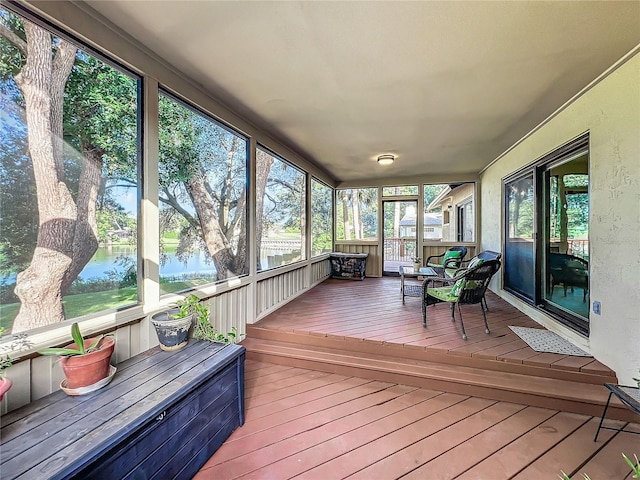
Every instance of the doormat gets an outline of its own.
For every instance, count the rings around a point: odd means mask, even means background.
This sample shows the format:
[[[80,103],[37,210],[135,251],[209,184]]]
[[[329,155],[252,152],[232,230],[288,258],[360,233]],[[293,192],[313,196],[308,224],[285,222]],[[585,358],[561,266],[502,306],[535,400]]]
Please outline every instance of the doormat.
[[[592,355],[577,347],[567,340],[561,337],[554,332],[543,329],[532,328],[513,326],[509,326],[510,329],[531,347],[535,351],[575,356],[592,357]]]

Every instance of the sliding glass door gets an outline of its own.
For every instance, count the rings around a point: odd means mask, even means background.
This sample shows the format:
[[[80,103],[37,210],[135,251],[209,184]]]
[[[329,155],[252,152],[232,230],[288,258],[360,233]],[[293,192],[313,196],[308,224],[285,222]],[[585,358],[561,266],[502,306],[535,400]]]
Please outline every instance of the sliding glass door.
[[[504,237],[504,269],[503,278],[504,288],[534,306],[550,313],[562,323],[583,334],[589,334],[589,255],[588,224],[589,210],[588,137],[585,136],[561,148],[504,181],[505,226]]]
[[[576,321],[578,327],[587,322],[589,314],[589,253],[588,230],[589,197],[588,190],[588,157],[586,152],[580,152],[576,156],[565,161],[548,166],[543,173],[544,223],[545,232],[543,252],[545,256],[543,263],[546,270],[541,279],[543,283],[543,303],[547,308]]]
[[[534,200],[534,180],[533,171],[524,176],[513,180],[505,184],[506,220],[504,274],[504,284],[507,289],[531,302],[535,299],[535,253],[536,248],[534,240],[535,225],[534,218],[535,209]]]

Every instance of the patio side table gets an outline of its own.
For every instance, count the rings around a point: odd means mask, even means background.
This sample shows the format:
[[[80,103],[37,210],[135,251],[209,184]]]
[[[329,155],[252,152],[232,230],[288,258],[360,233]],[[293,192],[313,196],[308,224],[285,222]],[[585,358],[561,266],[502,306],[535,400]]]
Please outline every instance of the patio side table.
[[[617,431],[622,430],[620,429],[602,426],[604,421],[609,404],[613,395],[614,395],[626,406],[640,416],[640,388],[637,387],[625,386],[615,384],[605,383],[604,386],[610,391],[608,399],[604,409],[600,423],[593,442],[597,441],[600,429],[605,429]],[[633,433],[640,434],[640,432],[628,432]]]
[[[421,297],[422,293],[422,285],[405,285],[405,278],[422,276],[427,277],[438,277],[436,271],[430,267],[423,267],[416,271],[413,267],[400,265],[399,268],[401,279],[401,283],[402,303],[405,304],[405,296],[417,297]]]

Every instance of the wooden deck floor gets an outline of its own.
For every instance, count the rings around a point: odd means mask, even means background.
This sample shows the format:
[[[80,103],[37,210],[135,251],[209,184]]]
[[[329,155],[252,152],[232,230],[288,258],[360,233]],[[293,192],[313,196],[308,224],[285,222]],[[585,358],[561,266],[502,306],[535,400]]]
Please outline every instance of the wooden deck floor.
[[[625,427],[623,433],[601,430],[598,442],[593,441],[599,418],[547,409],[292,367],[248,360],[246,366],[246,423],[236,431],[199,472],[195,479],[281,479],[298,478],[325,480],[348,478],[377,479],[519,479],[556,479],[562,470],[580,480],[585,472],[594,480],[631,479],[630,470],[623,461],[621,453],[640,455],[640,437],[628,432],[640,432],[640,425],[607,420],[608,427]]]
[[[393,360],[393,351],[419,365],[423,355],[430,362],[446,355],[454,365],[474,366],[474,362],[490,364],[501,370],[516,370],[535,375],[544,370],[566,387],[574,377],[594,375],[599,379],[616,379],[612,371],[593,359],[535,352],[510,331],[508,325],[540,326],[494,294],[488,294],[490,335],[486,335],[478,306],[462,307],[469,340],[462,341],[458,322],[452,324],[447,304],[429,308],[429,327],[422,328],[419,298],[409,298],[402,305],[398,278],[371,278],[361,282],[327,280],[249,328],[246,348],[254,349],[246,365],[246,424],[237,430],[201,470],[195,479],[281,479],[298,478],[325,480],[348,478],[377,479],[557,479],[561,470],[581,480],[586,472],[594,480],[631,479],[630,471],[620,454],[640,455],[640,437],[629,432],[640,432],[640,425],[607,419],[606,426],[625,429],[621,433],[603,429],[597,442],[592,441],[600,419],[592,414],[571,413],[555,403],[535,407],[511,398],[503,399],[421,385],[402,384],[401,375],[367,378],[343,368],[314,369],[299,361],[268,363],[255,350],[261,342],[273,342],[272,350],[287,353],[294,341],[302,350],[306,345],[320,356],[331,354],[332,349],[359,351],[361,362],[374,361],[381,349]],[[592,386],[600,392],[605,390],[600,384]]]
[[[422,326],[420,298],[407,297],[403,305],[400,292],[400,279],[396,277],[383,277],[354,281],[330,279],[307,292],[260,321],[256,326],[265,329],[331,337],[360,342],[369,342],[439,353],[580,372],[613,375],[610,369],[590,357],[579,357],[536,352],[509,329],[509,325],[542,328],[536,322],[491,292],[487,292],[489,311],[487,316],[491,333],[486,335],[479,305],[461,306],[468,340],[462,340],[459,319],[452,323],[449,305],[444,303],[429,307],[427,316],[428,328]],[[411,279],[406,282],[420,283]]]

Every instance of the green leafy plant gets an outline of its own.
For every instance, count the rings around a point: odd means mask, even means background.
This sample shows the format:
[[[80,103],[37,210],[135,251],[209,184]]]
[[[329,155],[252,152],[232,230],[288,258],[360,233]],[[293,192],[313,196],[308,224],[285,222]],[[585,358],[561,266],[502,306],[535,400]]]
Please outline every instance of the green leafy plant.
[[[238,336],[236,327],[232,327],[232,331],[225,334],[218,331],[211,323],[209,319],[210,311],[210,307],[206,304],[202,302],[194,295],[190,295],[182,304],[183,307],[186,303],[190,304],[190,310],[196,318],[193,334],[193,339],[222,343],[231,344],[235,343]],[[192,296],[195,300],[195,302],[191,298]]]
[[[74,342],[78,349],[66,348],[48,348],[37,351],[39,354],[44,355],[73,356],[86,354],[94,351],[99,350],[98,346],[104,335],[97,337],[86,349],[84,346],[84,340],[79,328],[77,321],[71,328],[71,334]]]
[[[630,459],[623,453],[622,454],[622,455],[625,461],[629,466],[631,469],[633,474],[632,478],[639,479],[640,477],[640,462],[637,456],[637,455],[634,454],[635,463]]]
[[[0,379],[4,378],[3,377],[4,371],[7,368],[11,367],[13,363],[11,359],[8,355],[3,355],[5,356],[0,356]],[[0,337],[2,337],[3,336],[5,331],[5,327],[0,326]]]
[[[562,479],[563,480],[571,480],[571,479],[566,473],[562,472],[561,472],[562,474],[563,475],[558,477]],[[584,480],[591,480],[589,476],[587,474],[583,474]]]
[[[630,459],[623,453],[622,454],[623,458],[630,468],[633,474],[632,478],[636,479],[640,478],[640,462],[636,454],[634,454],[635,463]],[[562,472],[562,476],[558,476],[562,480],[572,480],[566,473]],[[584,480],[591,480],[587,474],[583,474]]]
[[[13,364],[11,358],[7,355],[0,357],[0,380],[5,377],[4,376],[4,370],[7,368],[11,367]]]
[[[4,371],[12,365],[13,365],[13,361],[9,355],[4,355],[0,357],[0,379],[1,381],[4,377]],[[0,327],[0,337],[4,336],[5,329],[4,327]]]
[[[178,308],[178,312],[172,314],[172,318],[184,318],[190,315],[198,316],[200,310],[203,305],[195,294],[191,294],[183,300],[177,302],[176,307]]]

